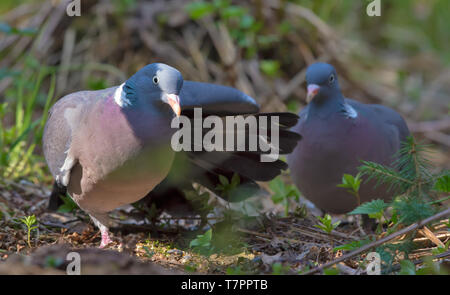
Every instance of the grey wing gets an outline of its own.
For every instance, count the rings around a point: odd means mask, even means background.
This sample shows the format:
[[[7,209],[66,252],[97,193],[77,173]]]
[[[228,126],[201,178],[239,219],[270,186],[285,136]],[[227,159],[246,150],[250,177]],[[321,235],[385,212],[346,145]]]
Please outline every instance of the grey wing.
[[[410,132],[405,121],[401,116],[401,115],[392,109],[381,105],[369,105],[370,108],[379,116],[382,121],[388,124],[392,125],[396,127],[399,133],[399,138],[400,142],[404,142],[409,135],[410,137]]]
[[[259,112],[259,106],[253,98],[234,88],[225,86],[199,82],[188,81],[184,81],[180,94],[180,101],[183,114],[188,115],[190,111],[197,107],[202,108],[203,114],[213,114],[219,116],[245,114],[253,114]]]
[[[68,158],[74,132],[77,128],[79,123],[86,112],[85,111],[95,100],[91,99],[92,91],[80,91],[66,96],[57,101],[50,110],[47,122],[46,123],[43,136],[43,149],[44,155],[51,173],[57,180],[61,177],[62,167],[71,168],[74,164],[75,159]]]
[[[346,99],[347,104],[348,103],[358,111],[366,109],[366,116],[370,117],[372,116],[374,120],[383,123],[381,124],[386,124],[388,128],[393,129],[398,136],[399,137],[395,139],[400,143],[405,141],[408,136],[410,136],[410,132],[405,121],[399,113],[392,109],[388,107],[382,105],[374,104],[362,104],[356,101],[350,99]]]

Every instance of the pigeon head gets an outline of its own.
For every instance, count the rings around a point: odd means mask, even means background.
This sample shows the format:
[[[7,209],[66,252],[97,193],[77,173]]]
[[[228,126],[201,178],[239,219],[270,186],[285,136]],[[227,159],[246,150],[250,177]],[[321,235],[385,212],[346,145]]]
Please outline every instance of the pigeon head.
[[[340,88],[338,82],[336,70],[330,64],[324,63],[314,63],[308,67],[306,72],[307,92],[307,102],[309,103],[314,100],[314,102],[321,103],[327,99],[330,99],[334,97],[340,97]]]
[[[177,69],[162,63],[153,63],[142,68],[126,81],[123,87],[127,104],[137,107],[147,105],[162,109],[169,105],[177,116],[179,116],[181,112],[179,96],[183,83],[183,78],[181,74]]]

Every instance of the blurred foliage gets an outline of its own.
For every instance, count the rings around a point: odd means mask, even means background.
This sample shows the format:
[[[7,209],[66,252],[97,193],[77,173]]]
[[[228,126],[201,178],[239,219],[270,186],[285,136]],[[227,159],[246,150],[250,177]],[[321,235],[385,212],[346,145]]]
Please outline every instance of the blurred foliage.
[[[450,63],[450,21],[450,1],[442,0],[381,1],[382,9],[380,17],[367,17],[365,9],[370,0],[358,1],[338,0],[334,1],[324,0],[298,0],[293,2],[300,4],[313,10],[319,17],[332,26],[342,32],[352,32],[352,35],[346,34],[347,38],[361,39],[378,48],[383,48],[384,51],[408,53],[412,55],[430,51],[440,56],[445,63]]]
[[[8,89],[5,94],[5,100],[0,105],[0,176],[11,179],[25,178],[26,177],[37,183],[44,179],[48,179],[45,172],[45,164],[42,157],[33,151],[41,144],[44,127],[49,109],[53,98],[55,87],[55,72],[50,68],[44,67],[32,58],[27,58],[26,63],[27,67],[23,70],[19,72],[8,72],[3,74],[15,77],[13,86]],[[35,109],[39,107],[43,109],[42,116],[36,118]],[[43,82],[49,78],[49,88],[43,86]],[[13,118],[10,114],[14,114]]]
[[[69,195],[65,195],[67,196],[59,196],[63,202],[63,204],[58,208],[58,212],[65,213],[72,212],[79,208],[78,206],[72,199]]]
[[[35,35],[37,31],[35,28],[30,28],[20,29],[12,27],[9,25],[5,23],[1,23],[0,21],[0,32],[10,35]]]

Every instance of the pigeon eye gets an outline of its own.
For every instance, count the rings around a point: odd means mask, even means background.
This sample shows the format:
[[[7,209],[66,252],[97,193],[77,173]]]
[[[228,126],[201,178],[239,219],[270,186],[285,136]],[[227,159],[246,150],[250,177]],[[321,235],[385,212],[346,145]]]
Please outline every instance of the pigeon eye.
[[[159,80],[157,76],[154,76],[153,78],[153,82],[155,85],[158,84]]]
[[[329,79],[329,83],[332,84],[333,83],[335,79],[334,75],[330,75]]]

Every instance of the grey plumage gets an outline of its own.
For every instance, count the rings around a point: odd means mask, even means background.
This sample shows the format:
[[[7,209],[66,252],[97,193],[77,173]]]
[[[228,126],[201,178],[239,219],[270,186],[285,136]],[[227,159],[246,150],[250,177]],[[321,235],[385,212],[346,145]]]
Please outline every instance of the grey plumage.
[[[292,130],[302,134],[302,139],[291,155],[287,157],[292,179],[306,198],[310,200],[320,208],[330,213],[346,213],[356,207],[357,203],[355,197],[348,193],[346,189],[336,187],[341,181],[344,173],[356,175],[357,167],[361,165],[361,160],[371,161],[390,166],[396,160],[395,156],[401,144],[410,135],[406,124],[400,115],[392,109],[379,105],[367,105],[343,97],[340,91],[336,72],[331,65],[320,63],[309,66],[307,73],[308,95],[311,101],[299,114],[300,120]],[[361,186],[360,191],[361,202],[369,201],[378,198],[388,200],[393,195],[384,187],[374,188],[374,183],[366,183]]]
[[[83,91],[71,94],[61,99],[52,107],[44,133],[44,154],[51,172],[60,186],[64,186],[77,204],[90,215],[102,233],[102,247],[109,242],[108,232],[109,220],[107,213],[117,207],[137,201],[148,194],[147,199],[160,205],[168,204],[179,193],[183,199],[182,189],[194,182],[202,184],[214,191],[220,174],[230,178],[236,173],[241,177],[240,190],[234,195],[230,196],[230,200],[239,200],[250,196],[260,188],[255,181],[270,180],[288,166],[281,161],[262,163],[259,158],[263,151],[247,152],[174,152],[170,145],[170,139],[175,130],[171,128],[171,121],[175,114],[179,115],[181,105],[183,115],[191,116],[194,107],[201,107],[204,115],[244,115],[258,113],[259,107],[252,98],[233,88],[199,82],[183,81],[181,74],[175,69],[162,64],[152,64],[143,68],[120,86],[97,91]],[[289,130],[297,122],[298,116],[286,113],[272,113],[269,117],[278,116],[280,121],[280,154],[291,153],[301,136]],[[56,198],[61,191],[57,186],[51,198]],[[57,202],[51,201],[53,207]]]
[[[127,97],[120,95],[121,86],[98,91],[82,91],[68,95],[61,99],[52,107],[44,132],[43,144],[44,154],[51,172],[59,184],[66,187],[70,195],[79,206],[89,214],[102,232],[102,246],[109,241],[108,234],[108,212],[120,206],[137,201],[164,179],[170,169],[174,155],[170,147],[170,136],[173,131],[170,127],[170,122],[174,115],[165,103],[167,95],[177,95],[182,85],[181,75],[176,69],[160,64],[153,64],[142,69],[125,83],[125,87],[133,87],[125,92]],[[159,77],[162,83],[152,83],[152,77]]]

